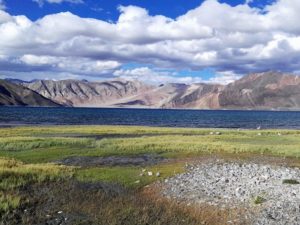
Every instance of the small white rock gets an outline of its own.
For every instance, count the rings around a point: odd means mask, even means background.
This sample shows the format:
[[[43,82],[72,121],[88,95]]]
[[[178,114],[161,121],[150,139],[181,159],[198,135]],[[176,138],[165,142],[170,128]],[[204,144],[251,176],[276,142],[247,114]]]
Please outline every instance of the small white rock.
[[[148,171],[148,176],[152,176],[153,174],[153,172],[152,171]]]

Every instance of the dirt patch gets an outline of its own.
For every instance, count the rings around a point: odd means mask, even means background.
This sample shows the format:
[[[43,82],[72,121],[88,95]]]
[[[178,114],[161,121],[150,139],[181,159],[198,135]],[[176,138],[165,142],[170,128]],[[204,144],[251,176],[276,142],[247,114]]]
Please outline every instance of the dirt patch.
[[[48,135],[42,134],[38,136],[41,137],[51,137],[51,138],[55,137],[74,138],[91,138],[97,140],[105,139],[105,138],[109,139],[118,138],[136,138],[147,137],[166,136],[171,135],[167,133],[165,134],[158,133],[156,134],[151,134],[147,133],[143,134],[98,134],[95,135],[91,134],[84,135],[82,134],[76,134],[78,133],[70,134],[66,133],[64,134],[46,134]],[[176,135],[185,135],[187,134],[176,133],[178,134],[173,134]]]
[[[188,213],[188,215],[198,221],[198,224],[205,225],[222,225],[226,224],[245,225],[250,224],[249,219],[243,216],[246,215],[248,208],[238,207],[231,208],[225,207],[221,207],[212,205],[204,204],[198,205],[200,204],[193,204],[190,202],[179,201],[175,198],[170,198],[166,197],[161,194],[162,188],[163,183],[158,182],[147,186],[143,190],[143,194],[147,196],[151,196],[152,199],[155,199],[161,203],[166,205],[170,204],[174,205],[175,203],[177,207],[183,211]]]
[[[300,159],[291,157],[274,156],[262,155],[247,153],[215,153],[213,154],[203,154],[198,156],[182,158],[175,158],[171,160],[174,162],[183,162],[190,165],[195,165],[203,163],[208,163],[212,161],[215,161],[222,160],[229,163],[231,162],[242,163],[248,163],[265,164],[277,166],[295,167],[299,167],[300,169]]]
[[[123,187],[115,184],[101,183],[82,183],[75,181],[62,181],[60,182],[39,184],[35,184],[24,187],[19,191],[21,196],[23,196],[23,204],[16,210],[5,215],[1,220],[0,224],[3,225],[29,224],[40,225],[49,225],[86,224],[92,224],[93,218],[83,212],[69,210],[69,209],[75,201],[79,206],[83,201],[84,197],[90,201],[92,200],[93,196],[97,196],[101,193],[108,198],[113,199],[128,193]]]
[[[57,161],[54,163],[70,166],[90,167],[103,166],[129,166],[127,165],[136,166],[148,166],[157,164],[168,160],[156,154],[145,154],[143,155],[130,157],[128,156],[111,156],[107,157],[85,156],[76,156],[70,157]]]
[[[34,184],[20,190],[24,200],[20,208],[0,218],[0,225],[95,225],[134,225],[159,224],[174,225],[178,224],[187,225],[195,225],[199,223],[173,205],[153,201],[138,193],[127,190],[118,185],[102,183],[82,183],[75,181],[62,181],[53,183],[46,183],[38,185]]]

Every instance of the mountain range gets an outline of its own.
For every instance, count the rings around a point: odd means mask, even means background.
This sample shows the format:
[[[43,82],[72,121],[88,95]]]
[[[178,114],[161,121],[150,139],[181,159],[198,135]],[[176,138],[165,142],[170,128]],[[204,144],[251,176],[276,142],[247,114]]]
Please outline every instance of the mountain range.
[[[6,105],[13,106],[39,106],[56,107],[61,105],[41,95],[30,89],[18,84],[16,84],[12,82],[4,80],[0,80],[0,106]]]
[[[201,109],[250,109],[293,110],[300,109],[300,77],[296,75],[276,72],[267,72],[263,73],[255,73],[247,75],[240,79],[227,85],[202,83],[186,84],[171,83],[167,84],[155,85],[146,84],[139,81],[119,80],[114,80],[102,82],[91,82],[84,80],[62,80],[58,81],[48,80],[36,80],[27,82],[15,79],[9,80],[1,80],[0,85],[0,105],[21,105],[44,106],[94,107],[119,107],[142,108],[178,108]]]

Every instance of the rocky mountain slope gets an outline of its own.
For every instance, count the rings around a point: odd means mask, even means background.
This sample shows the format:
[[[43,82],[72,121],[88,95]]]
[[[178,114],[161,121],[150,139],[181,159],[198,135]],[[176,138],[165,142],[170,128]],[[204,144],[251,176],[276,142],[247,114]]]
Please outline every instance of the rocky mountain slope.
[[[59,104],[52,101],[52,100],[48,99],[33,91],[21,85],[16,84],[4,80],[0,80],[0,105],[6,105],[27,106],[47,106],[52,107],[59,106]]]
[[[154,108],[194,108],[211,109],[215,109],[219,108],[218,96],[223,87],[222,85],[202,84],[194,84],[190,85],[182,84],[165,84],[154,88],[147,92],[137,95],[125,100],[118,105],[123,106],[128,106],[137,103],[141,106],[146,106]]]
[[[248,75],[237,81],[226,86],[219,96],[220,108],[230,108],[237,109],[235,108],[248,109],[300,109],[300,77],[295,75],[284,74],[275,72],[269,72],[265,73],[253,74]]]
[[[129,107],[136,108],[140,107],[147,108],[180,108],[203,109],[300,109],[300,77],[295,75],[272,72],[250,74],[228,85],[210,84],[205,83],[185,84],[176,84],[176,83],[156,85],[150,85],[135,81],[115,80],[103,82],[93,82],[74,80],[62,80],[58,81],[48,80],[37,80],[30,82],[23,82],[11,80],[10,81],[30,89],[48,99],[62,105],[76,107]]]
[[[105,82],[92,82],[76,80],[63,80],[59,81],[45,80],[39,80],[28,83],[22,83],[22,85],[35,91],[47,98],[51,99],[54,101],[67,106],[88,107],[97,107],[110,106],[120,102],[124,98],[130,97],[142,93],[146,92],[152,87],[139,82],[125,81],[117,80]]]
[[[132,81],[116,80],[104,82],[92,82],[73,80],[63,80],[59,81],[45,80],[38,80],[40,81],[26,82],[21,84],[37,92],[45,97],[64,105],[78,107],[140,107],[163,108],[199,108],[212,109],[219,108],[218,96],[223,87],[222,85],[204,84],[194,84],[190,85],[182,84],[162,84],[158,86],[144,84],[137,81]]]

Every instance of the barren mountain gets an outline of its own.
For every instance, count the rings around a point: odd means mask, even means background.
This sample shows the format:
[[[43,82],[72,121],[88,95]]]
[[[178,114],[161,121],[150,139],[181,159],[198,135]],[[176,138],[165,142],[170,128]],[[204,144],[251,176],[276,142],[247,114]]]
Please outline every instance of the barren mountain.
[[[133,103],[140,103],[141,105],[156,108],[191,108],[214,109],[219,108],[218,96],[223,87],[222,85],[200,84],[194,84],[190,85],[182,84],[169,84],[163,85],[163,84],[158,87],[154,88],[149,91],[135,96],[122,102],[120,105],[125,106],[129,106]]]
[[[13,81],[33,90],[43,96],[63,105],[77,107],[130,107],[135,108],[139,107],[150,108],[181,108],[204,109],[300,109],[300,77],[295,75],[272,72],[262,73],[250,74],[228,85],[208,84],[203,83],[187,84],[176,84],[176,83],[156,85],[149,85],[136,81],[115,80],[104,82],[93,82],[74,80],[63,80],[59,81],[45,80],[37,80],[30,82]]]
[[[237,81],[226,86],[224,90],[220,93],[219,97],[220,107],[223,108],[230,108],[237,109],[235,108],[248,109],[300,109],[300,77],[298,76],[273,72],[269,72],[265,73],[253,74],[248,75]]]
[[[219,108],[218,96],[223,87],[222,85],[200,84],[194,84],[190,85],[182,84],[164,84],[157,86],[147,85],[137,81],[130,81],[118,80],[103,82],[92,82],[73,80],[52,81],[50,80],[38,80],[40,81],[26,82],[21,84],[37,92],[45,97],[64,105],[79,107],[140,107],[163,108]]]
[[[27,83],[23,83],[23,85],[54,101],[67,106],[88,107],[93,107],[110,106],[117,102],[121,99],[141,93],[148,91],[150,87],[146,85],[139,82],[125,81],[117,80],[113,81],[101,82],[93,82],[74,80],[63,80],[59,81],[45,80],[39,80],[33,82]]]
[[[59,105],[51,100],[46,98],[35,92],[23,86],[9,82],[10,81],[0,80],[0,105],[4,105],[35,106],[49,106],[54,107]]]

